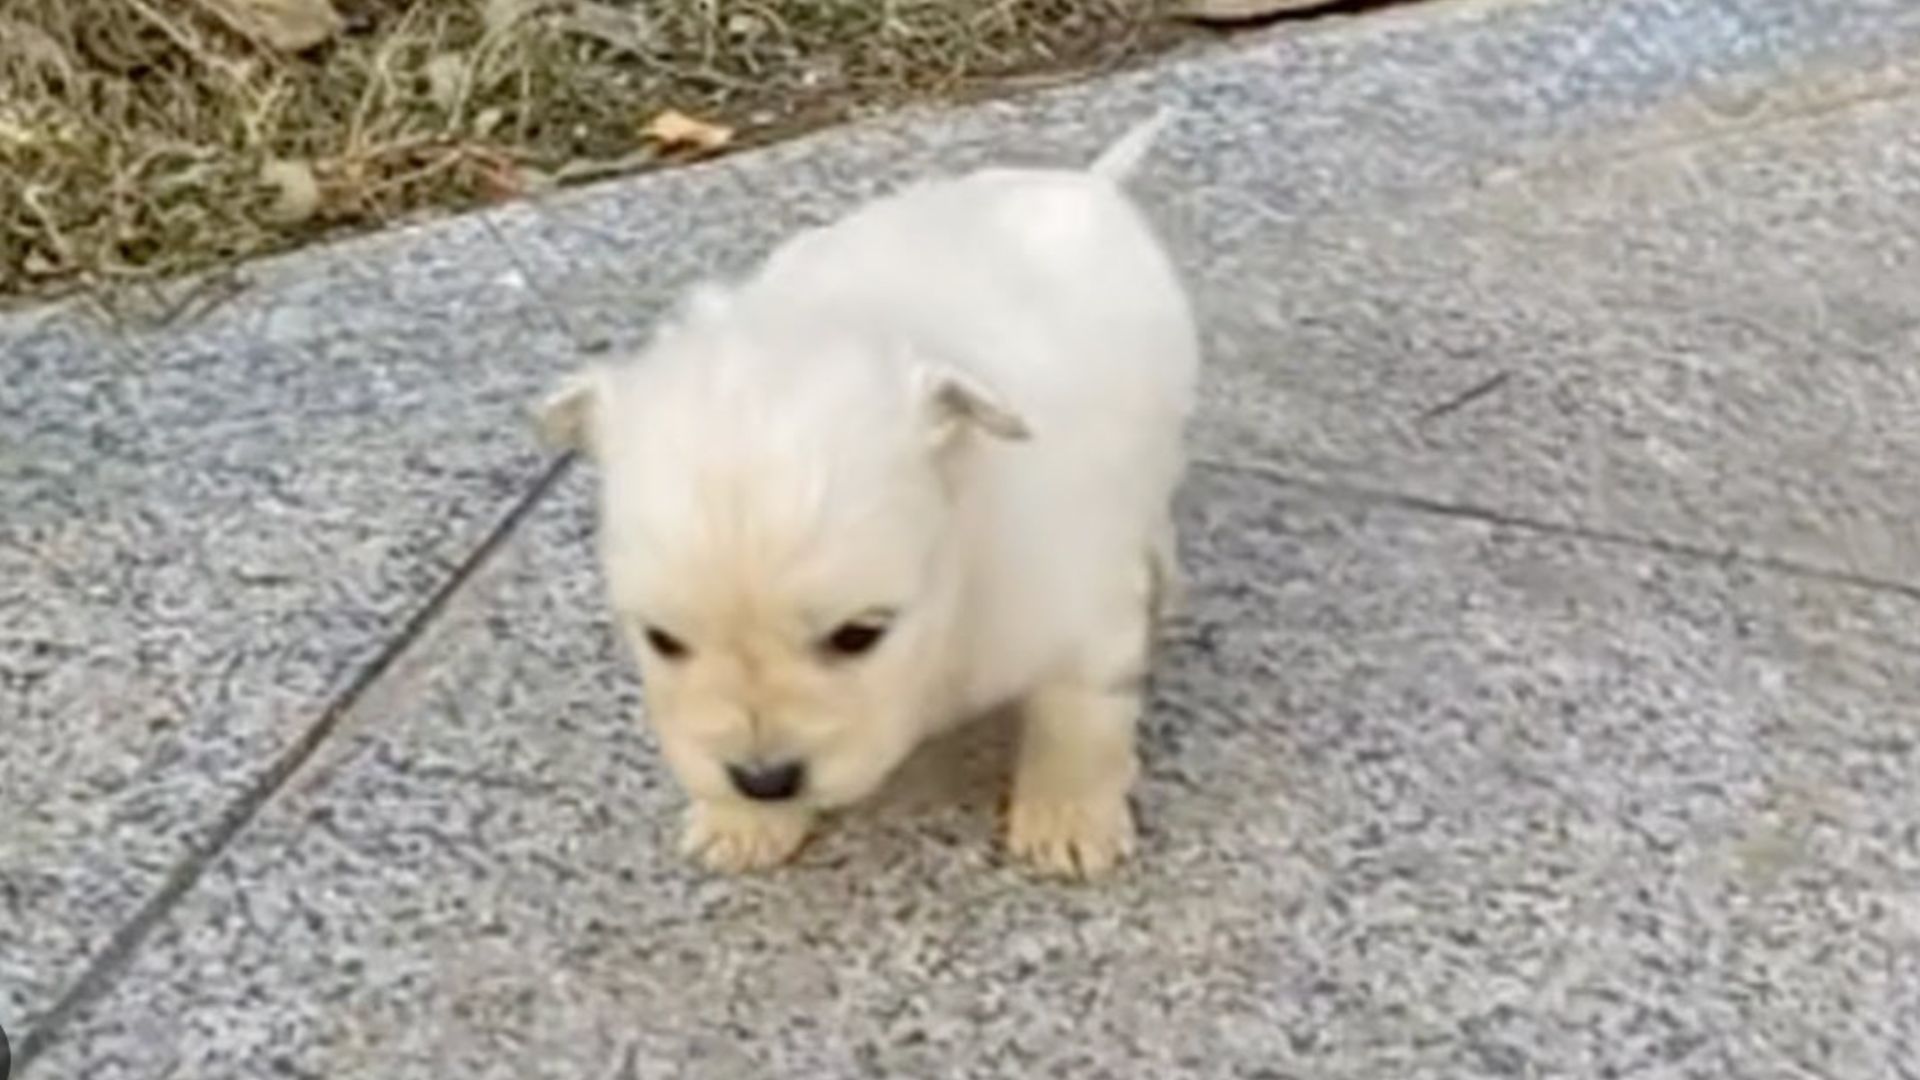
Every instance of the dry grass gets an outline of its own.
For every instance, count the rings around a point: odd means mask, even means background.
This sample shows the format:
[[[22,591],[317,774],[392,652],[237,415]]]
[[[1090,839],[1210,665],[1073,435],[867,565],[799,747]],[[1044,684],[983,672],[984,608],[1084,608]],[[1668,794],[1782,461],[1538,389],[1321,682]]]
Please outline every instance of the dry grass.
[[[665,159],[642,135],[647,120],[668,107],[735,127],[746,145],[872,106],[973,91],[1037,72],[1078,72],[1116,63],[1170,36],[1143,0],[336,0],[341,25],[323,44],[291,56],[211,15],[209,0],[0,0],[0,300],[41,297],[76,288],[164,277],[285,248],[333,233],[509,198],[552,184],[647,167]]]

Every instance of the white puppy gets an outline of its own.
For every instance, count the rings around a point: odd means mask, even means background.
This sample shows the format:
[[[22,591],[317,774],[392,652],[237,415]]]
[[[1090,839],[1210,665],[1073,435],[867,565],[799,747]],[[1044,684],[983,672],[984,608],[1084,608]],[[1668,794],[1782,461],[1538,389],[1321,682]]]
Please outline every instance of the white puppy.
[[[1183,469],[1182,439],[1196,380],[1198,345],[1187,299],[1165,254],[1119,186],[1142,158],[1162,117],[1123,137],[1087,171],[993,170],[912,187],[784,244],[743,284],[703,287],[635,362],[576,374],[541,405],[541,425],[553,441],[586,451],[602,469],[600,544],[613,605],[639,656],[649,709],[666,758],[693,800],[684,846],[712,868],[745,869],[780,863],[800,847],[818,813],[868,796],[921,740],[955,721],[1015,703],[1024,716],[1006,834],[1011,851],[1050,872],[1092,876],[1131,851],[1135,732],[1155,615],[1175,576],[1170,501]]]

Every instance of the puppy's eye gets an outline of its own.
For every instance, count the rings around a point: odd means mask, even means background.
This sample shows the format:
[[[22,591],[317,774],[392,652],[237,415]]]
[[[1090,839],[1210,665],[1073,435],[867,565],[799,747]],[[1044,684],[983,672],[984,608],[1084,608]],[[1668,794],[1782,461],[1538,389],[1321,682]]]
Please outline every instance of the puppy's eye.
[[[644,636],[650,647],[661,657],[668,660],[677,660],[686,656],[689,651],[686,645],[676,638],[656,627],[647,626],[644,631]]]
[[[884,637],[888,628],[886,622],[866,621],[857,621],[844,624],[837,628],[822,641],[822,649],[831,656],[843,658],[858,657],[871,651]]]

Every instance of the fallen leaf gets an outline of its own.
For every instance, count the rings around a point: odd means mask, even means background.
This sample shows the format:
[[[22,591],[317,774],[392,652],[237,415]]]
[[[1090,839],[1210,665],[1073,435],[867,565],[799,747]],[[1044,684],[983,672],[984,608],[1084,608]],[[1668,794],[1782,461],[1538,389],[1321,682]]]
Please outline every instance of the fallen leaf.
[[[24,149],[42,140],[36,128],[6,112],[0,112],[0,147],[11,149]]]
[[[667,151],[687,150],[699,153],[710,153],[718,150],[730,143],[734,135],[734,130],[726,126],[697,119],[679,111],[668,109],[659,113],[645,125],[641,133]]]
[[[457,51],[436,54],[423,66],[430,94],[436,105],[444,112],[452,113],[459,107],[465,95],[468,68],[465,56]]]
[[[318,212],[321,204],[321,193],[318,181],[311,165],[304,161],[280,159],[267,161],[261,169],[261,182],[274,189],[276,194],[274,204],[269,213],[274,220],[283,224],[297,224],[310,219]]]
[[[509,159],[486,155],[475,158],[474,174],[478,195],[488,202],[504,202],[550,188],[552,184],[552,178],[539,170],[521,165]]]
[[[276,50],[292,53],[302,52],[326,41],[341,30],[344,22],[329,0],[196,0],[200,5],[242,34],[263,41]]]
[[[1202,22],[1234,22],[1251,21],[1283,14],[1333,6],[1338,0],[1179,0],[1172,9],[1175,15]]]

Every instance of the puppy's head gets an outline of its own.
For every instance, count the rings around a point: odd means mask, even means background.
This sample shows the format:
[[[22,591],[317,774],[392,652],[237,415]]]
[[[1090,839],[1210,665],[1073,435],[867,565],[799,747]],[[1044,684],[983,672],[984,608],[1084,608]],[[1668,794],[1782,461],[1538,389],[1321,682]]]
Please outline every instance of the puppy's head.
[[[542,405],[540,422],[551,439],[589,454],[602,469],[600,546],[616,617],[639,657],[651,718],[669,764],[692,795],[707,799],[795,800],[821,808],[853,802],[875,789],[924,732],[961,586],[966,463],[983,441],[1024,439],[1026,427],[988,388],[883,336],[731,307],[710,293],[631,365],[590,370],[569,380]]]

